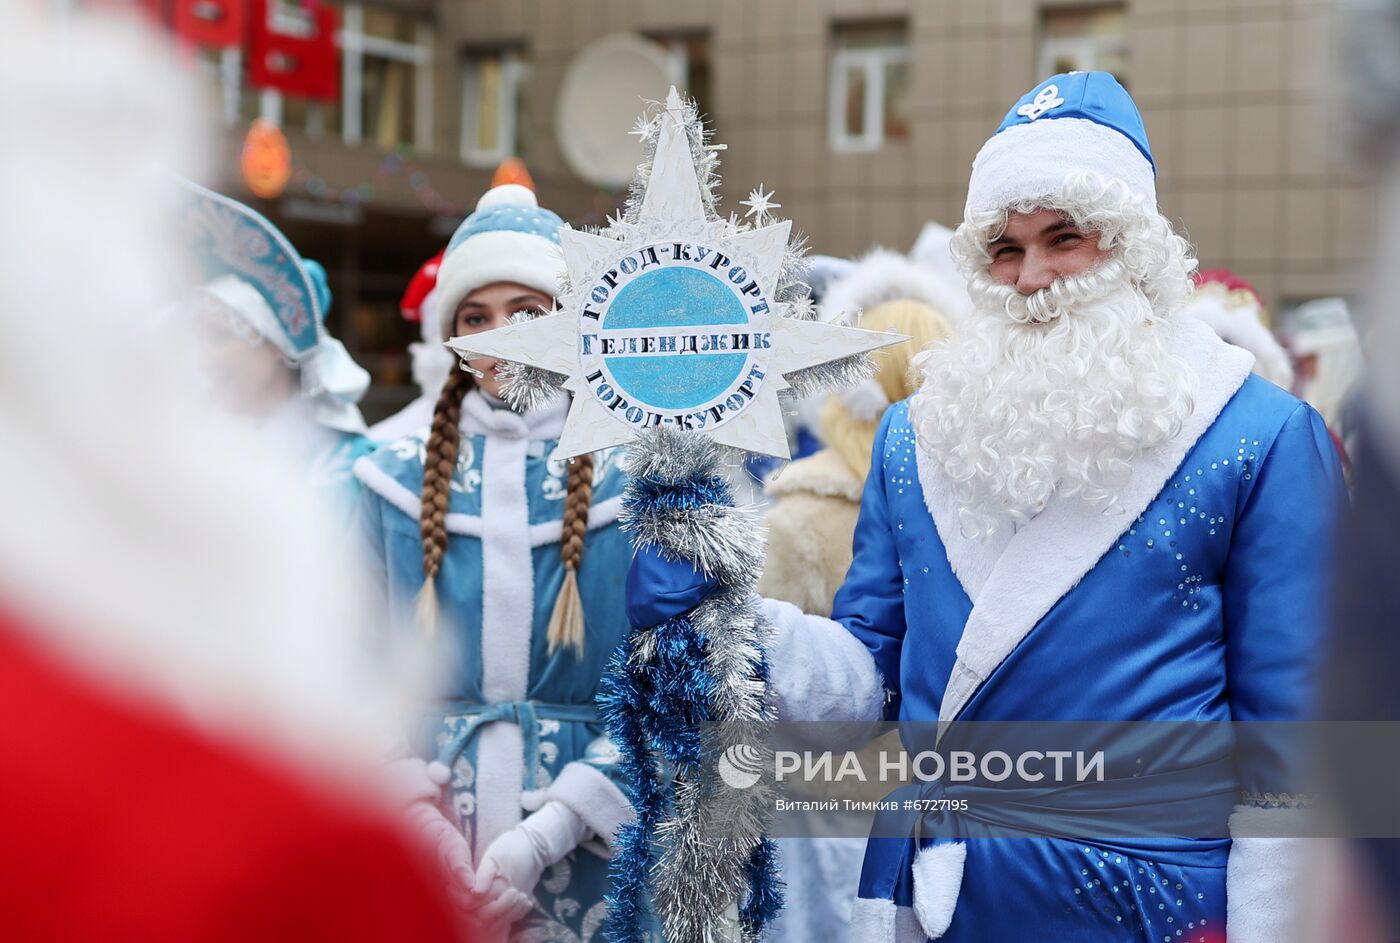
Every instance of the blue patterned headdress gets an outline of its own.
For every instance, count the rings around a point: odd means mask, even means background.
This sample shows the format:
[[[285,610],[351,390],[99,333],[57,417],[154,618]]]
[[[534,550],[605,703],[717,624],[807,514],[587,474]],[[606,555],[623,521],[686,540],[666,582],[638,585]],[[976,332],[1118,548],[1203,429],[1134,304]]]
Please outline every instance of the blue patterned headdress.
[[[253,288],[267,304],[273,324],[255,324],[261,333],[277,335],[267,337],[293,362],[299,361],[316,349],[322,338],[322,294],[300,255],[281,232],[261,214],[239,202],[189,182],[184,182],[189,194],[181,210],[181,227],[186,245],[209,283],[231,274]]]
[[[187,197],[181,208],[180,224],[185,243],[205,279],[204,291],[271,343],[299,370],[302,398],[311,404],[316,421],[327,427],[350,433],[363,433],[366,427],[356,405],[368,388],[371,379],[323,325],[332,298],[323,266],[301,257],[287,239],[270,221],[246,205],[184,180]]]

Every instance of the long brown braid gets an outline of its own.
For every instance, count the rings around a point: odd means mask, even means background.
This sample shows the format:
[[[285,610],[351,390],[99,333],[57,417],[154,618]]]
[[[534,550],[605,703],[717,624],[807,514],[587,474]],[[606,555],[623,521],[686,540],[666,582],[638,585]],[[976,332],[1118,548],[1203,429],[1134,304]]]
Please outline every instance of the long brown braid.
[[[582,606],[577,587],[577,576],[584,549],[584,540],[592,497],[594,464],[592,455],[588,454],[574,458],[568,468],[561,537],[561,554],[565,570],[564,579],[549,625],[547,638],[550,652],[562,647],[572,648],[576,655],[581,655],[584,647],[584,624]]]
[[[422,543],[424,582],[418,605],[419,621],[430,636],[436,631],[437,604],[435,578],[440,569],[447,544],[446,518],[461,436],[460,421],[463,398],[474,382],[471,374],[459,369],[451,372],[443,387],[435,404],[431,429],[425,452],[423,482],[421,492],[420,533]]]
[[[561,551],[565,567],[576,572],[579,568],[583,552],[583,544],[592,497],[594,463],[592,454],[586,454],[573,460],[568,469],[565,505],[562,524],[562,538]]]

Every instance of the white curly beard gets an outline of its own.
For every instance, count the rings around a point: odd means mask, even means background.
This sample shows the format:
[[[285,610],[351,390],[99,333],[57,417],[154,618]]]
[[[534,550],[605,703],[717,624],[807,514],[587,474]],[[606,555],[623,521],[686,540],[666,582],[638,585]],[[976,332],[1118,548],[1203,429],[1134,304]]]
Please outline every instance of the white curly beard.
[[[910,407],[921,458],[932,459],[947,477],[959,506],[959,525],[965,537],[982,538],[1029,521],[1056,495],[1078,498],[1106,511],[1114,506],[1138,453],[1174,436],[1192,409],[1193,375],[1185,363],[1167,352],[1173,321],[1155,315],[1151,303],[1113,258],[1086,275],[1065,279],[1029,299],[991,281],[984,271],[972,277],[970,289],[977,308],[947,343],[921,354],[916,363],[925,378]]]

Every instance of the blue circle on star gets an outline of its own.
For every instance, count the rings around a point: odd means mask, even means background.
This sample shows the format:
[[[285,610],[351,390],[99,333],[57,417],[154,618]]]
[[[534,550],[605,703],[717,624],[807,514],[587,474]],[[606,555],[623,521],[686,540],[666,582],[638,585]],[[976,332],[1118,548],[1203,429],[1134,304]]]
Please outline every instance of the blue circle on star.
[[[600,333],[638,329],[715,327],[718,333],[733,327],[747,328],[749,322],[744,305],[724,280],[697,269],[670,266],[636,277],[616,294],[603,319]],[[741,352],[702,353],[683,356],[604,356],[603,361],[620,391],[628,398],[660,409],[681,411],[700,407],[725,394],[743,374],[749,356]]]

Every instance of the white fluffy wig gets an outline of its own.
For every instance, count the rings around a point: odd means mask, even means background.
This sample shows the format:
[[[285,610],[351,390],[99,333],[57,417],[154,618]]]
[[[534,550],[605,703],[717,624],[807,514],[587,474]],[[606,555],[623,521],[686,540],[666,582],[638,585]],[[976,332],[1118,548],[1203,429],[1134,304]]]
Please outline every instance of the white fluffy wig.
[[[1197,265],[1187,242],[1173,231],[1168,221],[1120,182],[1084,172],[1069,179],[1059,193],[989,212],[969,212],[952,239],[953,256],[966,279],[975,308],[948,344],[932,348],[915,360],[925,379],[911,406],[921,452],[942,470],[960,503],[960,526],[967,537],[982,538],[1028,522],[1055,496],[1079,498],[1105,510],[1114,507],[1137,454],[1174,436],[1191,410],[1194,377],[1185,363],[1168,352],[1174,313],[1191,294],[1190,274]],[[1027,213],[1042,209],[1058,210],[1080,227],[1098,234],[1100,247],[1111,255],[1088,272],[1062,279],[1029,296],[991,279],[989,246],[1004,230],[1011,211]]]

